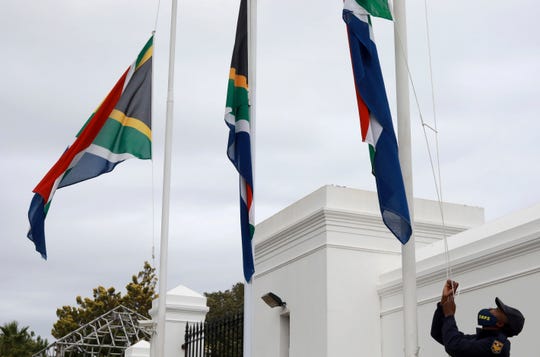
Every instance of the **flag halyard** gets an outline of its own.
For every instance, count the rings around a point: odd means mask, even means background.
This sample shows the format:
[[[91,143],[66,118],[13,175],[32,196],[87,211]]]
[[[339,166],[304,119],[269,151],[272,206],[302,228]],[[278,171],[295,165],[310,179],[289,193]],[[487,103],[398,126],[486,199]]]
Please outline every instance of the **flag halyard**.
[[[408,241],[412,233],[408,206],[398,154],[398,148],[377,51],[373,38],[370,20],[368,11],[359,5],[359,0],[344,0],[343,18],[346,24],[358,106],[360,116],[362,140],[369,144],[372,172],[375,176],[379,203],[382,217],[384,223],[403,245]]]
[[[30,229],[27,236],[35,245],[36,249],[45,260],[47,257],[44,225],[46,216],[56,189],[71,185],[100,175],[112,171],[117,164],[129,158],[151,159],[151,96],[153,40],[153,35],[147,42],[134,63],[127,69],[101,104],[91,116],[77,135],[76,139],[33,190],[35,194],[31,202],[28,214],[30,223]]]
[[[242,0],[240,4],[235,40],[228,83],[225,114],[225,122],[229,129],[227,152],[228,157],[239,173],[240,213],[243,265],[243,270],[245,281],[249,283],[254,272],[254,264],[252,246],[252,240],[255,228],[253,217],[253,181],[251,139],[251,128],[249,94],[248,75],[248,44],[247,21],[247,0]]]

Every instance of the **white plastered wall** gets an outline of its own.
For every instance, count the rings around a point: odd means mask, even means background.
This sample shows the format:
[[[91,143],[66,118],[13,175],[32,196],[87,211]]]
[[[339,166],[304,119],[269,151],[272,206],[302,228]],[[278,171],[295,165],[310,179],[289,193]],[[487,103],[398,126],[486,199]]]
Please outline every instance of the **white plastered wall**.
[[[254,239],[256,271],[253,284],[254,352],[257,356],[284,357],[280,346],[282,327],[281,309],[270,309],[259,297],[271,291],[286,301],[290,320],[290,347],[288,357],[345,356],[349,355],[380,356],[384,347],[382,333],[386,320],[381,319],[381,302],[378,290],[380,274],[400,262],[401,245],[388,231],[381,221],[376,193],[333,186],[324,186],[257,225]],[[417,213],[417,226],[418,246],[424,247],[441,240],[443,236],[439,221],[438,203],[426,200],[415,200],[415,209]],[[448,232],[454,234],[483,223],[483,209],[451,204],[444,204]]]
[[[538,355],[537,341],[540,334],[540,329],[536,323],[540,317],[538,306],[538,296],[540,292],[540,204],[456,235],[448,238],[452,278],[460,283],[456,317],[459,328],[466,333],[475,333],[477,311],[482,308],[495,306],[494,298],[498,296],[506,303],[521,310],[526,319],[525,328],[521,334],[511,339],[512,345],[511,356],[531,356]],[[418,250],[417,259],[418,328],[419,334],[420,356],[447,356],[442,347],[430,338],[430,328],[433,312],[442,290],[442,285],[446,278],[446,266],[443,246],[440,242]],[[380,295],[381,309],[383,357],[394,357],[402,354],[401,348],[403,339],[402,322],[401,270],[397,268],[381,275],[378,290]]]

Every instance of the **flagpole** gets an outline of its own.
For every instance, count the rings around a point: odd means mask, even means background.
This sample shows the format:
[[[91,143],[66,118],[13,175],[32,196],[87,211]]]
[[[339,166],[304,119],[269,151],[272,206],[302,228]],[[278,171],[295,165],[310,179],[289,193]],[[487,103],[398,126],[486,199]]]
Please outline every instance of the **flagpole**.
[[[414,223],[414,218],[412,172],[411,136],[409,100],[409,90],[407,64],[407,42],[406,9],[405,0],[394,2],[394,23],[396,82],[399,158],[401,166],[412,227]],[[407,244],[402,246],[402,268],[403,302],[404,340],[404,351],[406,357],[419,356],[417,312],[415,243],[414,230]]]
[[[257,11],[257,0],[248,0],[247,6],[248,59],[248,73],[249,99],[250,107],[249,111],[250,123],[251,160],[252,162],[252,180],[256,183],[255,176],[255,165],[256,121],[256,67]],[[244,318],[243,357],[252,357],[253,309],[252,288],[253,276],[250,281],[246,282],[244,289]],[[252,211],[253,222],[255,222],[255,207],[253,204]],[[251,247],[253,253],[253,241]]]
[[[159,288],[158,309],[156,357],[165,357],[165,327],[167,280],[168,252],[169,219],[170,197],[171,156],[172,146],[173,117],[174,101],[174,74],[176,33],[177,11],[177,0],[172,0],[171,20],[170,31],[169,64],[167,101],[166,108],[166,118],[164,152],[163,185],[162,202],[161,237],[160,249]]]

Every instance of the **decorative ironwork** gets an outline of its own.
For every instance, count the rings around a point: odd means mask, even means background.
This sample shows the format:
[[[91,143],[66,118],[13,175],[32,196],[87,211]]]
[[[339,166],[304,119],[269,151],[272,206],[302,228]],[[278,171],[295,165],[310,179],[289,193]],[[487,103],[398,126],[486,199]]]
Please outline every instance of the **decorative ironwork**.
[[[185,342],[183,346],[186,357],[243,357],[243,313],[230,316],[212,323],[200,322],[202,323],[187,324],[185,332]]]
[[[139,320],[147,320],[147,318],[125,307],[120,305],[54,342],[43,350],[33,355],[33,357],[83,357],[90,356],[94,357],[109,356],[124,356],[125,349],[143,339],[150,340],[153,328],[139,325]]]

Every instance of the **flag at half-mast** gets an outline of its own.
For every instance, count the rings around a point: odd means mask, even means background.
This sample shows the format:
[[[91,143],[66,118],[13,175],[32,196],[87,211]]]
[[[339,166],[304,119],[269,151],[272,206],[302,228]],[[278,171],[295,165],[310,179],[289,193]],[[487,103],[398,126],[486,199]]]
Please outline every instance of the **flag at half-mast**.
[[[71,185],[100,175],[112,171],[117,164],[129,158],[151,159],[151,102],[153,35],[139,54],[136,60],[124,73],[98,108],[92,114],[77,135],[75,140],[33,190],[35,194],[31,202],[28,214],[30,225],[28,237],[34,244],[36,249],[46,260],[47,256],[45,240],[45,219],[56,189]]]
[[[253,207],[253,185],[251,139],[251,129],[248,77],[248,43],[247,20],[247,0],[241,0],[237,24],[236,35],[229,76],[225,115],[225,122],[229,129],[227,155],[239,173],[240,209],[240,218],[242,245],[243,269],[245,280],[249,282],[254,272],[254,266],[252,246],[252,239],[254,232]]]
[[[372,171],[375,176],[380,209],[383,221],[393,234],[404,244],[409,240],[412,231],[408,206],[398,154],[398,146],[395,134],[376,46],[373,37],[370,15],[392,19],[388,4],[388,0],[344,0],[343,18],[347,28],[357,101],[360,118],[362,140],[369,144]]]

